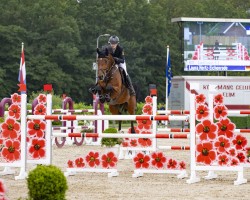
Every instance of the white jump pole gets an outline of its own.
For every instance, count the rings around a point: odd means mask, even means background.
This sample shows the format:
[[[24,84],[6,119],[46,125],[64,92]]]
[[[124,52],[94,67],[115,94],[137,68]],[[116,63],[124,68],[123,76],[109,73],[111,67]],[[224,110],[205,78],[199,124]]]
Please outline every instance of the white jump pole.
[[[52,164],[52,137],[51,139],[52,135],[52,121],[50,120],[46,120],[46,137],[45,135],[46,143],[46,160],[48,165]],[[51,115],[52,113],[52,96],[49,92],[47,95],[47,104],[46,111],[47,115]]]
[[[27,124],[26,120],[27,110],[27,94],[23,92],[21,94],[21,165],[20,172],[18,176],[15,176],[15,180],[21,179],[25,179],[27,176],[27,144],[26,140],[27,134]]]
[[[83,115],[72,115],[68,116],[60,115],[27,115],[27,119],[47,120],[116,120],[114,121],[123,120],[135,120],[133,121],[140,120],[149,120],[154,121],[152,120],[160,121],[158,120],[171,121],[181,121],[188,120],[189,118],[189,116],[177,116],[165,115],[167,116],[159,115],[87,115],[89,116]]]

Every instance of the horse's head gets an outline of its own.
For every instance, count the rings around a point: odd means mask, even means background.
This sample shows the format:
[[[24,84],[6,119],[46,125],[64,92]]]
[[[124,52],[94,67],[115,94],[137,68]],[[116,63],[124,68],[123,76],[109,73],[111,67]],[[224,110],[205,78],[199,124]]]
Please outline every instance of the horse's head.
[[[98,54],[98,61],[97,59],[98,67],[98,80],[103,81],[108,81],[110,77],[112,74],[112,68],[115,66],[115,62],[113,56],[110,54],[106,55],[106,52],[101,52],[99,53]]]

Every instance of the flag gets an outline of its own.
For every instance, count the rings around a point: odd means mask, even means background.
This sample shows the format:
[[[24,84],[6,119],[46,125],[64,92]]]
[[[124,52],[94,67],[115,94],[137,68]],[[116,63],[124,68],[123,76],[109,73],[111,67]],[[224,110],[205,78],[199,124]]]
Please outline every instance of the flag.
[[[20,67],[18,80],[20,83],[21,84],[26,84],[26,73],[25,60],[24,49],[22,45],[21,59],[20,63]]]
[[[169,96],[172,83],[171,85],[172,74],[172,71],[170,59],[170,56],[169,49],[167,55],[166,70],[167,88],[167,97]]]

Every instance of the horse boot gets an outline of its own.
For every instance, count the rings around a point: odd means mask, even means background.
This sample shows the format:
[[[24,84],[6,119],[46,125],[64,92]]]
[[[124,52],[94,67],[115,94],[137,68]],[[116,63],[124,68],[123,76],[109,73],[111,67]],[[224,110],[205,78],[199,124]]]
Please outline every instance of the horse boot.
[[[110,102],[111,100],[110,94],[108,92],[106,95],[105,93],[105,98],[106,102]]]
[[[111,92],[113,91],[113,87],[110,85],[109,85],[105,88],[107,92],[105,95],[105,98],[106,102],[110,102],[111,100]]]
[[[97,92],[96,85],[91,87],[90,87],[88,91],[93,94],[96,94]]]
[[[129,90],[130,96],[136,96],[136,94],[134,88],[132,84],[132,82],[129,75],[127,75],[126,78],[126,85]]]
[[[103,95],[99,95],[99,99],[100,103],[103,103],[101,104],[105,103],[105,96]]]

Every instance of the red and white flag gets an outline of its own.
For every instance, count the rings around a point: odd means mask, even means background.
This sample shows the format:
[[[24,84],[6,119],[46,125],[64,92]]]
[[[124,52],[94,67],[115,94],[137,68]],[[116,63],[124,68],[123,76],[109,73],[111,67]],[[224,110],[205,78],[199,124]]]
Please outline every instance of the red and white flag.
[[[22,45],[22,49],[21,56],[20,67],[18,80],[20,83],[21,84],[26,84],[26,71],[25,62],[25,58],[23,44]]]

